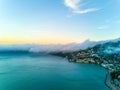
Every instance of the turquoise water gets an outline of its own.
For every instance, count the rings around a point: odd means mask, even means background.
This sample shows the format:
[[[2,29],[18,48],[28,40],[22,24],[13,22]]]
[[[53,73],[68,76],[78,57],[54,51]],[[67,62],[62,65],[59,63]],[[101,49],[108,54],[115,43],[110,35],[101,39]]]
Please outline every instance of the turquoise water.
[[[26,55],[18,54],[17,55],[13,54],[0,54],[0,90],[110,90],[105,86],[104,82],[106,74],[107,73],[105,69],[101,67],[96,65],[73,63],[69,63],[66,59],[59,57],[47,55],[38,55],[40,56],[27,54]]]

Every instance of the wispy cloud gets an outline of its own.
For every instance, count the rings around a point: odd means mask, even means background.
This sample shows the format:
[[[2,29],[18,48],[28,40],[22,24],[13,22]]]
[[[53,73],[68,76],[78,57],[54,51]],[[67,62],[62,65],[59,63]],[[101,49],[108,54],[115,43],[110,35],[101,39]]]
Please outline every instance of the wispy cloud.
[[[89,8],[83,9],[81,8],[87,4],[82,3],[82,1],[80,0],[64,0],[64,2],[65,6],[71,9],[73,13],[78,14],[83,14],[96,11],[100,9],[97,8]]]
[[[115,27],[120,25],[120,18],[118,17],[113,17],[115,18],[111,18],[103,22],[104,23],[96,28],[99,30],[104,30],[109,29],[114,27],[115,29]]]
[[[82,43],[77,43],[63,44],[8,44],[10,45],[6,44],[0,44],[0,52],[12,52],[10,53],[15,52],[23,52],[38,53],[43,52],[48,53],[63,52],[71,52],[87,49],[89,46],[89,48],[101,43],[103,42],[100,41],[98,42],[87,40]]]
[[[117,20],[116,23],[119,24],[120,24],[120,20]]]
[[[101,25],[103,26],[99,26],[98,29],[100,30],[104,30],[109,28],[109,26],[107,25]]]

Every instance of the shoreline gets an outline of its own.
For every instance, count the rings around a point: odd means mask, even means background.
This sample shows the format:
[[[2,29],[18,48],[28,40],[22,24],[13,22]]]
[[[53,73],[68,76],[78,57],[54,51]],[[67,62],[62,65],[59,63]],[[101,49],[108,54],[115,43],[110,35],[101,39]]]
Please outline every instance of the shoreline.
[[[101,65],[99,65],[107,70],[107,72],[104,82],[107,87],[111,90],[118,90],[118,88],[114,86],[113,82],[112,84],[112,79],[110,74],[110,70]],[[69,62],[74,62],[76,61],[72,61],[67,58]],[[78,63],[85,63],[83,62],[75,62]],[[98,64],[97,63],[97,65],[98,65]]]
[[[110,73],[110,70],[102,66],[100,66],[106,69],[107,71],[107,72],[104,83],[105,83],[106,86],[111,90],[119,90],[113,85]],[[69,59],[68,60],[69,62]],[[70,62],[71,62],[71,61],[70,60]],[[98,64],[97,63],[97,65],[98,65]]]
[[[100,66],[106,69],[107,71],[107,72],[104,82],[107,87],[111,90],[119,90],[113,85],[110,73],[110,70],[102,66]],[[97,63],[96,65],[98,65]],[[69,60],[69,59],[68,58],[68,60]]]
[[[118,90],[112,83],[111,79],[110,72],[111,71],[107,70],[107,74],[105,79],[105,83],[107,87],[111,90]]]

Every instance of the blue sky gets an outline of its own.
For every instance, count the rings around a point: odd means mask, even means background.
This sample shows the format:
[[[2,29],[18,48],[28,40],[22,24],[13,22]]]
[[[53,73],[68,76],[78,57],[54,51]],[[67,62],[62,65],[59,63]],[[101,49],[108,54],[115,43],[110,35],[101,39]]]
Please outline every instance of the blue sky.
[[[51,44],[52,43],[62,43],[60,44],[66,43],[70,43],[74,42],[78,43],[82,42],[87,39],[93,40],[97,41],[102,40],[112,39],[120,37],[120,10],[119,12],[120,6],[120,1],[118,0],[0,0],[0,43],[42,43],[46,44],[47,43]]]

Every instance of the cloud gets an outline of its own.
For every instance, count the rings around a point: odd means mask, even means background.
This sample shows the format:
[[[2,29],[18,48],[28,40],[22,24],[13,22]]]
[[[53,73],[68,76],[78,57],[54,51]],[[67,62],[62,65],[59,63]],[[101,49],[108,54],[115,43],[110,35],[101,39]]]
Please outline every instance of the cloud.
[[[120,24],[120,20],[116,20],[116,23],[119,24]]]
[[[109,28],[109,26],[107,25],[101,25],[103,26],[99,26],[98,29],[100,30],[104,30]]]
[[[78,10],[74,11],[74,13],[82,14],[91,12],[99,10],[95,8],[88,8],[90,9]]]
[[[86,49],[89,47],[92,47],[98,44],[99,43],[101,42],[95,42],[88,40],[84,41],[86,42],[80,43],[74,43],[62,45],[60,44],[50,44],[46,45],[34,44],[22,44],[24,45],[19,44],[15,45],[16,44],[10,45],[0,45],[0,52],[23,52],[38,53],[43,52],[47,53],[58,52],[70,52],[77,51],[81,50]]]
[[[94,8],[90,8],[82,9],[82,5],[83,6],[87,5],[81,2],[83,1],[79,0],[64,0],[64,2],[65,6],[71,9],[73,13],[78,14],[83,14],[93,12],[98,10],[100,9]]]
[[[99,30],[103,30],[113,28],[117,28],[115,27],[120,25],[120,18],[118,17],[113,17],[109,19],[104,21],[104,23],[103,21],[101,25],[96,28]]]
[[[120,53],[120,46],[115,47],[110,46],[106,47],[106,48],[103,52],[108,54],[119,53]]]
[[[76,10],[74,9],[78,9],[78,6],[81,0],[64,0],[65,5],[70,8]]]

